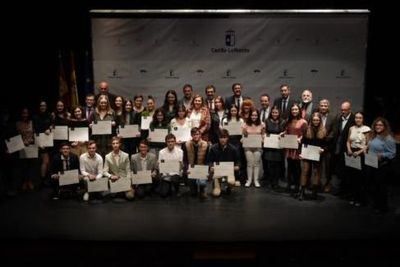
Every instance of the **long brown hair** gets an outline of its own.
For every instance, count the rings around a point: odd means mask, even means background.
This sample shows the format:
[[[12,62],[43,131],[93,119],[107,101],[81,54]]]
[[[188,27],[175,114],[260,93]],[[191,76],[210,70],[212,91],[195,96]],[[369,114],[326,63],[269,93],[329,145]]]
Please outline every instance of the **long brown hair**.
[[[371,135],[371,139],[375,138],[378,135],[375,130],[375,127],[378,122],[382,122],[384,126],[384,130],[381,134],[382,136],[386,138],[388,135],[392,135],[390,125],[387,119],[386,119],[382,117],[377,117],[373,122],[371,128],[372,128]]]
[[[322,117],[320,113],[318,112],[314,112],[311,117],[310,120],[309,125],[307,128],[305,136],[308,139],[315,139],[313,138],[320,139],[324,139],[326,136],[326,130],[322,122]],[[312,123],[312,119],[315,117],[317,117],[320,119],[320,123],[318,127],[319,128],[314,127]]]

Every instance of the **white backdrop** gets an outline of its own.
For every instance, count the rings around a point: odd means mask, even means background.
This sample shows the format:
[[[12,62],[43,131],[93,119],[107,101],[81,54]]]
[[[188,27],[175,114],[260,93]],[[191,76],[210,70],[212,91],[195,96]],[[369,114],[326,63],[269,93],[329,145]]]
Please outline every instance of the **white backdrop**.
[[[218,95],[227,96],[231,94],[231,85],[236,82],[242,83],[244,89],[243,94],[254,98],[258,105],[258,96],[262,93],[268,93],[273,98],[279,96],[279,85],[285,83],[291,84],[293,96],[298,97],[303,89],[310,88],[313,92],[315,100],[326,98],[331,99],[332,107],[336,111],[340,101],[348,98],[352,101],[355,110],[362,108],[364,92],[364,78],[366,62],[367,28],[368,18],[365,14],[317,15],[283,15],[238,15],[225,18],[92,18],[92,33],[95,83],[105,80],[110,83],[110,91],[116,94],[131,98],[137,93],[156,96],[157,105],[161,105],[166,91],[170,89],[176,89],[179,99],[182,95],[182,86],[186,83],[192,84],[195,91],[203,95],[205,86],[211,84],[216,86]]]

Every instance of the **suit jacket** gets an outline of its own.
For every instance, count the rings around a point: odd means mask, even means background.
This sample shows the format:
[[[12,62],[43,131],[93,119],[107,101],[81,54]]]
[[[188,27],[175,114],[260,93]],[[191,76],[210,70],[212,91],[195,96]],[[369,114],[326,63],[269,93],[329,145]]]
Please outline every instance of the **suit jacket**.
[[[332,145],[333,141],[335,137],[336,125],[336,120],[335,116],[329,113],[328,113],[325,125],[326,133],[326,140],[328,144],[328,146]]]
[[[229,110],[232,105],[235,104],[235,97],[233,94],[232,96],[226,97],[225,100],[225,109],[228,110]],[[251,98],[247,96],[243,96],[242,94],[242,98],[243,100],[250,99],[251,99]]]
[[[113,156],[113,152],[108,153],[105,157],[105,161],[104,168],[103,172],[106,177],[110,177],[112,175],[116,175],[122,177],[128,177],[131,167],[130,169],[130,164],[129,155],[126,153],[120,150],[120,155],[119,160],[120,161],[116,162]]]
[[[50,171],[51,175],[54,174],[58,174],[58,172],[63,172],[64,170],[62,155],[61,153],[57,153],[57,154],[53,159],[50,167]],[[79,160],[78,156],[73,153],[70,153],[69,158],[69,170],[80,169],[79,166]]]
[[[142,162],[141,158],[140,153],[138,153],[131,156],[131,168],[134,173],[136,173],[143,170],[142,166]],[[156,155],[152,153],[148,153],[147,156],[147,164],[146,169],[149,170],[153,171],[158,168],[157,167],[158,162],[157,161]]]
[[[341,154],[345,152],[347,150],[346,145],[350,127],[354,125],[355,123],[354,118],[355,120],[355,116],[352,112],[344,128],[342,130],[341,127],[342,119],[341,114],[338,114],[335,119],[333,126],[336,127],[332,130],[334,131],[335,149],[335,154]]]
[[[283,119],[287,119],[289,114],[290,107],[294,104],[298,102],[294,100],[290,96],[289,99],[287,103],[286,104],[286,109],[282,112],[281,113],[281,118]],[[281,112],[282,110],[282,97],[280,97],[276,99],[275,98],[273,106],[277,106]]]
[[[305,110],[304,116],[302,116],[302,118],[309,122],[311,117],[312,113],[316,111],[316,108],[318,105],[311,101],[307,106]],[[303,108],[305,105],[305,104],[301,102],[300,104],[301,112],[303,112]]]

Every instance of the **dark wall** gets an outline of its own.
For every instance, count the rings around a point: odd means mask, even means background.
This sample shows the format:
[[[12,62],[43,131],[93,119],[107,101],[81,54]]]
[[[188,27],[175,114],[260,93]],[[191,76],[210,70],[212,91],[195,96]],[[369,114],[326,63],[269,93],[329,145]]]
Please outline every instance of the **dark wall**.
[[[399,109],[400,105],[396,85],[396,78],[395,67],[390,67],[390,62],[396,63],[395,59],[398,52],[393,48],[397,47],[393,36],[384,32],[390,29],[394,29],[395,21],[394,7],[386,6],[376,1],[369,0],[327,1],[304,0],[296,1],[261,1],[257,0],[237,1],[218,1],[214,0],[192,1],[174,0],[161,3],[154,1],[139,1],[108,0],[74,1],[60,0],[50,4],[44,4],[33,3],[23,4],[19,2],[15,3],[17,12],[14,21],[3,21],[6,27],[4,40],[8,40],[6,45],[11,52],[6,54],[7,59],[10,60],[7,79],[11,81],[10,91],[14,99],[22,99],[21,90],[27,97],[19,104],[36,104],[40,97],[44,96],[53,102],[57,97],[57,79],[58,51],[62,49],[66,50],[73,49],[77,55],[78,81],[78,87],[81,87],[84,81],[80,74],[84,59],[84,53],[91,47],[89,16],[88,10],[92,8],[121,8],[148,8],[152,9],[165,8],[184,8],[203,9],[207,8],[286,9],[323,9],[327,8],[338,9],[370,9],[369,41],[368,50],[365,101],[365,107],[369,121],[379,113],[389,117],[393,123],[400,126],[400,122],[395,114],[400,114]],[[23,25],[17,25],[16,21],[22,21]]]

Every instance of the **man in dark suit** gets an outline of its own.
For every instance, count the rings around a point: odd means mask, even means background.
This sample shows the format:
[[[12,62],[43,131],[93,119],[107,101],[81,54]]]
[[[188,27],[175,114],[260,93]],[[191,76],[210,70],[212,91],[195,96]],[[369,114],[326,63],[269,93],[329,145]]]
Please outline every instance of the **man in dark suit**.
[[[92,117],[92,115],[95,111],[95,95],[91,93],[90,93],[86,95],[85,100],[85,106],[83,107],[84,111],[84,112],[83,116],[90,122],[88,123],[92,123],[91,119]]]
[[[109,92],[109,86],[107,82],[103,81],[99,83],[99,92],[95,97],[95,101],[97,105],[97,102],[100,95],[105,95],[108,97],[110,105],[111,105],[112,109],[115,109],[115,101],[116,95],[113,94]]]
[[[79,170],[79,160],[78,156],[72,153],[70,144],[67,142],[65,142],[60,145],[60,152],[56,154],[52,161],[50,168],[51,178],[51,183],[53,190],[52,199],[57,200],[60,198],[59,173],[69,170]],[[77,185],[79,184],[75,184],[71,185],[65,185],[61,188],[67,192],[72,193],[76,193]]]
[[[281,97],[278,98],[274,100],[274,106],[277,106],[281,112],[281,118],[286,119],[288,118],[288,116],[290,108],[296,101],[292,99],[290,95],[291,91],[291,90],[289,86],[290,85],[284,84],[280,86],[280,89]]]
[[[345,196],[348,191],[348,180],[347,182],[345,163],[344,154],[346,151],[346,144],[349,132],[349,128],[355,124],[354,119],[355,117],[351,110],[351,103],[348,101],[344,101],[341,105],[341,111],[335,119],[334,126],[334,139],[333,137],[334,145],[334,160],[332,161],[335,165],[336,174],[339,181],[339,186],[337,192],[335,192],[335,195],[340,195]]]
[[[215,86],[211,85],[207,85],[205,89],[206,99],[206,104],[210,112],[210,113],[214,112],[215,106],[215,98],[216,90]]]
[[[336,129],[335,124],[336,120],[334,115],[330,113],[330,103],[328,99],[323,99],[319,101],[318,111],[321,115],[322,123],[326,130],[326,140],[328,149],[323,153],[321,161],[324,166],[326,180],[323,190],[327,193],[331,191],[331,190],[332,168],[331,169],[334,151],[335,143],[334,144],[335,130]]]
[[[233,95],[225,98],[225,109],[228,110],[234,105],[238,106],[239,109],[239,111],[244,99],[250,99],[250,97],[244,96],[242,96],[242,85],[239,83],[234,83],[232,86]]]
[[[187,110],[191,109],[191,107],[193,99],[193,89],[192,85],[188,84],[185,84],[182,89],[183,93],[183,97],[178,101],[178,106],[184,105]]]

